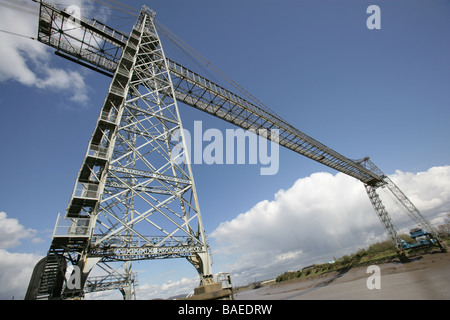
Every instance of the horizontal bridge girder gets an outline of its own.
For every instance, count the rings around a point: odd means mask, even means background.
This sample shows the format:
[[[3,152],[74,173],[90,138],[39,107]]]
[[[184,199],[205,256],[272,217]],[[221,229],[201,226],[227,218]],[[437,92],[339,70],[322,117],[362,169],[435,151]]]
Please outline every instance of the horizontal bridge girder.
[[[266,133],[273,130],[278,130],[278,137],[271,140],[287,148],[334,169],[354,177],[363,182],[371,184],[377,181],[382,181],[382,177],[331,149],[295,128],[273,112],[264,107],[256,105],[180,65],[168,59],[169,69],[173,78],[175,93],[178,100],[193,107],[236,125],[246,130],[251,130],[257,134]]]
[[[383,181],[382,177],[331,149],[295,128],[266,107],[254,104],[175,62],[167,58],[167,63],[172,79],[177,100],[222,119],[246,130],[252,130],[259,134],[258,129],[278,129],[279,138],[277,142],[282,146],[343,173],[351,176],[367,184],[374,185]],[[99,26],[85,22],[81,23],[79,27],[92,37],[97,37],[103,40],[108,47],[108,57],[104,53],[104,48],[90,48],[88,55],[76,48],[85,47],[89,45],[84,39],[70,39],[60,36],[65,32],[50,19],[56,14],[64,20],[69,18],[63,15],[55,8],[44,3],[39,20],[40,26],[40,41],[55,48],[83,64],[89,64],[91,68],[105,74],[112,76],[119,62],[122,55],[127,56],[126,47],[129,36],[114,30],[103,25]],[[73,45],[74,40],[79,46]]]
[[[93,248],[89,251],[91,256],[101,256],[106,258],[106,260],[118,261],[123,260],[132,261],[130,260],[157,259],[167,258],[174,256],[186,257],[196,253],[201,253],[205,252],[201,245],[193,245],[189,246],[185,245],[171,246],[163,246],[159,247],[148,245],[150,246],[132,247],[123,247],[97,248]]]
[[[127,168],[111,165],[110,165],[108,170],[125,173],[132,175],[140,176],[150,178],[166,181],[176,182],[181,183],[188,184],[192,183],[189,180],[172,176],[170,176],[154,172],[150,172],[131,168]]]

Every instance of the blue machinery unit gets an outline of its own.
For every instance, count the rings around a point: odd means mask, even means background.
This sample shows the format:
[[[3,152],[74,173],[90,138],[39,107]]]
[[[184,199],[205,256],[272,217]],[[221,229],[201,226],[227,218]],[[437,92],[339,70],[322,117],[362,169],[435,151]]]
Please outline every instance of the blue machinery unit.
[[[423,249],[430,248],[436,245],[436,241],[433,238],[431,234],[419,228],[416,228],[409,231],[411,238],[415,241],[412,243],[408,243],[402,239],[401,242],[402,246],[404,250],[412,249],[416,250],[417,249]]]

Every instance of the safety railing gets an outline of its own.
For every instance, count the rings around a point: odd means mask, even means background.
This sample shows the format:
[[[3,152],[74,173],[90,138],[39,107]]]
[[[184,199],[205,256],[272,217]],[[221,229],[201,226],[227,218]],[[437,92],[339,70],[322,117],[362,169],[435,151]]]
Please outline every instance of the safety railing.
[[[59,213],[58,215],[53,234],[53,238],[72,237],[89,237],[91,228],[91,218],[68,218],[62,217]]]
[[[78,198],[93,199],[98,199],[99,195],[99,185],[94,183],[84,183],[78,182],[74,191],[74,192],[73,196]]]

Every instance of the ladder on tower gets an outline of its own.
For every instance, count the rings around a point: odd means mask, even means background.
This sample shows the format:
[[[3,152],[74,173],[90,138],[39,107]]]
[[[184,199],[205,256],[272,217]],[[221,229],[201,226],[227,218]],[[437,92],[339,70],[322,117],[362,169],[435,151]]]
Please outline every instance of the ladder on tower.
[[[65,260],[63,256],[63,252],[50,249],[46,257],[42,258],[36,265],[34,269],[32,278],[25,296],[25,300],[46,300],[59,299],[61,296],[61,288],[63,287],[65,267]]]
[[[91,225],[90,219],[84,218],[65,218],[58,215],[55,226],[51,245],[46,257],[42,258],[37,264],[34,269],[25,298],[27,300],[46,300],[61,299],[64,294],[65,285],[66,281],[65,274],[67,266],[68,251],[76,252],[85,250],[90,236]],[[67,290],[67,295],[79,295],[81,290]]]

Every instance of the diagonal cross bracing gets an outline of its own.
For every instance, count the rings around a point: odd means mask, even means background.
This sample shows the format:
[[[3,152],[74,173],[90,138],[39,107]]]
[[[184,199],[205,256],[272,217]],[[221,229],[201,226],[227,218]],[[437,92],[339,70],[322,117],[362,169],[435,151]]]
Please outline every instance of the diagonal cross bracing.
[[[179,148],[180,139],[174,139],[174,135],[180,133],[185,150],[176,152],[182,155],[186,150],[181,121],[166,58],[153,22],[155,14],[143,9],[129,37],[124,37],[119,41],[112,36],[114,32],[96,37],[96,32],[102,32],[83,22],[84,34],[89,33],[90,41],[85,43],[67,30],[67,26],[71,26],[70,16],[42,2],[39,32],[40,41],[56,47],[65,54],[73,54],[83,64],[88,62],[94,65],[96,59],[89,61],[94,56],[86,54],[86,47],[92,52],[104,50],[106,45],[116,45],[121,57],[114,61],[115,66],[98,63],[94,67],[114,72],[111,83],[75,184],[74,190],[62,222],[78,225],[78,221],[91,221],[76,241],[76,248],[72,245],[75,233],[60,234],[52,240],[51,249],[63,250],[62,256],[77,256],[70,261],[83,271],[83,284],[94,263],[110,261],[128,261],[125,269],[130,273],[132,260],[183,257],[192,262],[199,272],[201,283],[209,282],[212,276],[208,250],[191,169],[189,163],[177,164],[172,157],[172,149]],[[58,296],[57,292],[65,292],[62,296],[78,297],[83,292],[59,288],[62,282],[54,280],[55,287],[44,290],[55,290],[54,299]]]

